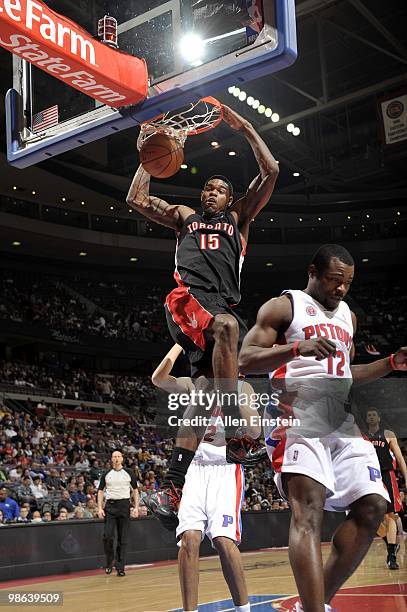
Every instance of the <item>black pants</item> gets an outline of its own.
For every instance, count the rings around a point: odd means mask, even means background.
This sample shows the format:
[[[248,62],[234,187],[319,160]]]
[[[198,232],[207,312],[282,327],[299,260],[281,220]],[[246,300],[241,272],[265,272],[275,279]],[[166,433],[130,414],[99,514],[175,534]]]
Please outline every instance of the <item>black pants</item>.
[[[117,570],[124,570],[128,533],[130,522],[130,499],[121,499],[119,500],[108,500],[105,507],[104,542],[104,547],[106,559],[106,566],[111,567],[115,558],[115,566]],[[114,551],[114,537],[117,529],[117,540],[116,551]]]

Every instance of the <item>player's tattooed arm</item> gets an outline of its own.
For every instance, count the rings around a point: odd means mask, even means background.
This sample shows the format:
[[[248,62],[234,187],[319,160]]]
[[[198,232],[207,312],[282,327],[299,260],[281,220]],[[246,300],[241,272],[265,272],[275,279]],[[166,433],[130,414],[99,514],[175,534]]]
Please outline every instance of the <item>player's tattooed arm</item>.
[[[239,226],[245,238],[247,238],[249,225],[257,215],[267,204],[274,190],[279,171],[279,167],[277,162],[266,144],[250,123],[236,112],[223,104],[224,120],[232,128],[243,134],[251,147],[259,168],[260,172],[251,183],[245,195],[233,204],[231,211],[236,213]]]
[[[156,197],[150,195],[150,176],[140,165],[132,181],[126,200],[127,204],[152,221],[178,231],[181,227],[185,219],[195,212],[191,208],[181,205],[172,205],[160,198]]]

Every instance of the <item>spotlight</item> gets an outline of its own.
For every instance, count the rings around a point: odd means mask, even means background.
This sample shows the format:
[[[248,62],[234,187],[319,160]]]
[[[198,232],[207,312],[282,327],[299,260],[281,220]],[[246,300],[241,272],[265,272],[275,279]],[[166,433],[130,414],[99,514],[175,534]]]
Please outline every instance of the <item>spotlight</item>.
[[[256,110],[260,105],[260,101],[257,99],[255,99],[252,105],[252,107]]]
[[[272,267],[273,265],[273,263],[271,262],[267,262],[266,265],[268,267]]]
[[[262,103],[258,108],[257,110],[259,114],[261,114],[265,113],[265,107]]]
[[[236,154],[236,152],[234,151],[229,151],[229,156],[235,156]]]
[[[61,200],[62,202],[66,202],[66,197],[62,197]]]
[[[298,221],[299,219],[299,222],[301,222],[303,221],[303,218],[299,217]]]
[[[15,247],[21,246],[21,242],[17,241],[13,241],[12,244],[12,246],[17,246]]]
[[[301,130],[300,129],[299,127],[295,127],[293,130],[293,132],[292,132],[294,136],[298,136],[299,135]]]
[[[293,175],[295,177],[299,177],[300,175],[300,173],[298,172],[294,172]]]
[[[199,65],[202,61],[204,55],[205,47],[205,43],[199,35],[193,33],[189,33],[184,36],[181,40],[179,47],[182,56],[191,64]]]
[[[278,122],[280,119],[280,117],[278,113],[274,112],[271,117],[272,122]]]
[[[136,257],[131,257],[130,260],[132,262],[137,262],[138,260],[138,258]]]
[[[232,86],[228,88],[228,93],[233,94],[235,87],[236,86]]]
[[[287,124],[286,128],[289,133],[292,133],[295,127],[293,123],[288,123],[290,124]]]
[[[265,110],[265,115],[268,119],[269,118],[272,116],[272,109],[268,107]]]
[[[85,201],[81,201],[81,205],[84,206],[85,205]]]
[[[219,146],[219,142],[217,141],[213,141],[209,144],[211,144],[211,146],[215,148]]]
[[[81,251],[80,253],[79,251],[79,256],[80,256],[82,257],[87,256],[87,252]]]
[[[246,92],[244,91],[240,91],[239,95],[238,97],[240,101],[245,101],[247,96]]]
[[[362,261],[364,263],[366,263],[370,260],[367,258],[363,258]]]
[[[34,190],[33,189],[31,193],[33,194],[31,195],[36,195],[36,191]]]
[[[254,102],[254,98],[251,96],[249,96],[246,101],[249,106],[252,106]]]
[[[187,169],[188,167],[188,165],[186,164],[181,164],[180,168],[183,169]]]
[[[233,94],[233,96],[238,98],[240,94],[240,88],[236,87],[235,88]]]

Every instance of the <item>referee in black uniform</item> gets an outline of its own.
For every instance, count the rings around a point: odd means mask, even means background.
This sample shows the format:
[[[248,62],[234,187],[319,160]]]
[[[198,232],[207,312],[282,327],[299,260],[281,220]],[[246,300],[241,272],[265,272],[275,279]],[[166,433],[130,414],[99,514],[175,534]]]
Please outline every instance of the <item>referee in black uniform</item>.
[[[116,449],[111,456],[112,469],[102,475],[99,485],[97,497],[98,503],[98,518],[104,518],[104,547],[106,559],[106,565],[105,570],[106,574],[111,574],[113,561],[115,559],[115,565],[118,576],[125,576],[125,559],[127,544],[128,531],[130,523],[130,498],[132,494],[136,511],[136,516],[138,511],[139,495],[136,476],[131,470],[123,467],[123,454]],[[114,549],[114,539],[117,528],[117,540],[116,553]],[[104,498],[106,502],[103,509]]]

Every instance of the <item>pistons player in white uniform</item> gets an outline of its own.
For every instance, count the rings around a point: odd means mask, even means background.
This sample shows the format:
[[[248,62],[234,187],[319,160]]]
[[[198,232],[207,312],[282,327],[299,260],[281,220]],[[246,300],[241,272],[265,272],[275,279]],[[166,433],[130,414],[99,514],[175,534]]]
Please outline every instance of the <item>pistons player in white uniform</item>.
[[[237,612],[250,612],[250,606],[240,554],[237,546],[241,540],[241,507],[244,496],[244,470],[242,465],[228,463],[226,459],[225,429],[219,419],[222,415],[221,409],[216,406],[210,417],[210,422],[198,447],[194,458],[187,471],[183,492],[178,511],[178,524],[176,532],[179,549],[179,572],[184,612],[196,612],[198,604],[199,564],[199,549],[202,541],[206,535],[219,554],[225,579],[227,583]],[[185,393],[197,388],[204,389],[209,381],[201,377],[193,382],[189,377],[176,378],[171,375],[173,364],[182,351],[182,347],[176,344],[159,365],[152,376],[152,380],[155,385],[171,393]],[[240,405],[241,418],[250,423],[250,417],[258,413],[243,401]],[[254,389],[246,382],[238,381],[238,392],[245,398],[249,398]],[[247,433],[255,439],[260,435],[261,429],[259,425],[247,427]]]
[[[324,245],[315,254],[308,270],[308,285],[303,291],[287,291],[263,305],[259,311],[256,324],[246,335],[239,357],[240,370],[245,374],[271,373],[272,385],[281,391],[280,404],[273,410],[300,419],[300,424],[290,429],[268,431],[268,447],[280,491],[289,500],[292,511],[289,539],[289,555],[300,597],[294,609],[309,612],[321,612],[331,609],[329,604],[337,591],[358,566],[367,552],[386,511],[388,496],[382,482],[379,464],[373,446],[361,436],[352,416],[345,411],[345,402],[351,385],[369,382],[386,375],[395,369],[406,370],[407,347],[403,347],[387,358],[365,365],[351,365],[354,352],[352,339],[356,329],[356,318],[343,301],[353,280],[354,262],[348,251],[339,245]],[[330,557],[323,568],[320,544],[320,537],[324,507],[331,510],[351,510],[334,535]]]

